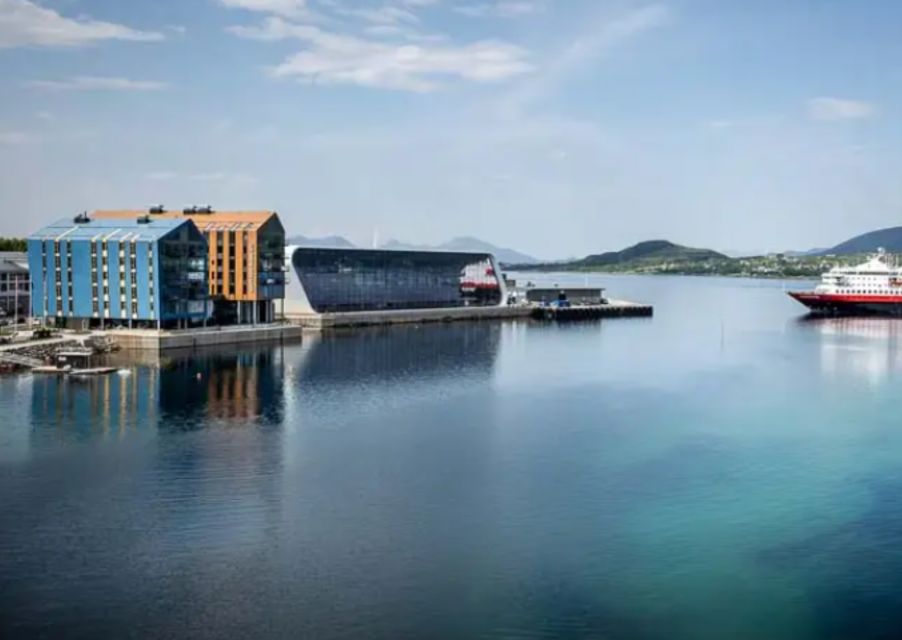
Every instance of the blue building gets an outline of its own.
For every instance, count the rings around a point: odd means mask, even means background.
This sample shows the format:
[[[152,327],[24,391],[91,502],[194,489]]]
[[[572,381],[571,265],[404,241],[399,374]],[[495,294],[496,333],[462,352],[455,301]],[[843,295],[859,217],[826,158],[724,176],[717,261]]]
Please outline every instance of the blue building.
[[[32,316],[72,328],[105,327],[163,328],[184,327],[205,322],[209,314],[206,241],[193,222],[187,219],[161,219],[148,216],[134,219],[91,219],[86,214],[58,221],[31,235],[28,240],[28,261],[32,284]]]

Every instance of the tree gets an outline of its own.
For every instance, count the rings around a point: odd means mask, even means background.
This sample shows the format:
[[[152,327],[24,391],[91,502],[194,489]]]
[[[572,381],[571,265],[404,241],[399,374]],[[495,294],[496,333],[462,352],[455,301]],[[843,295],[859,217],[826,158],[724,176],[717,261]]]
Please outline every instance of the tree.
[[[15,238],[4,238],[0,237],[0,251],[7,252],[25,252],[27,249],[27,244],[25,239]]]

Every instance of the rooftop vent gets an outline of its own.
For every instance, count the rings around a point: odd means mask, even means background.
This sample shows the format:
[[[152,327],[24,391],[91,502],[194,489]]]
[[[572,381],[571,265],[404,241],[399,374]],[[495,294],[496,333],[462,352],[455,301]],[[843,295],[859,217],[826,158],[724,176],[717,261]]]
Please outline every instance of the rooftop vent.
[[[74,217],[74,222],[77,224],[86,224],[91,222],[91,220],[86,212],[83,212]]]
[[[187,207],[183,209],[183,213],[186,214],[193,214],[197,212],[197,207],[195,206],[191,206],[193,207]]]
[[[144,215],[137,218],[137,224],[148,224],[152,221],[149,215]]]
[[[203,207],[195,207],[195,212],[201,214],[212,214],[214,211],[212,207],[213,206],[207,205]]]
[[[166,212],[164,205],[160,204],[162,205],[158,205],[150,207],[149,212],[151,214],[162,214]]]

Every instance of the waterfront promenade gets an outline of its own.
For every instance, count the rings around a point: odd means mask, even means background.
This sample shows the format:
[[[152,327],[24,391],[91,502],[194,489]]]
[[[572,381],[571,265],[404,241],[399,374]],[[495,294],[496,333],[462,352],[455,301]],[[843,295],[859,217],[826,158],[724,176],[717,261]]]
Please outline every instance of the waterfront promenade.
[[[127,351],[162,351],[178,349],[189,349],[227,345],[244,345],[265,342],[283,342],[300,340],[302,333],[301,327],[287,323],[274,323],[262,325],[242,325],[210,327],[201,329],[173,330],[141,330],[115,329],[105,332],[118,347]]]

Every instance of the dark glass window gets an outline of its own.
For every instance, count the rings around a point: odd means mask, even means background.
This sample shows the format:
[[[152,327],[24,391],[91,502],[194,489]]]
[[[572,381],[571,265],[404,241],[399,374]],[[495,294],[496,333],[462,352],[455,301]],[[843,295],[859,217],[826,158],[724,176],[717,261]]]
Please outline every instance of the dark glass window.
[[[292,266],[312,307],[319,312],[460,307],[498,305],[501,301],[501,290],[489,256],[484,254],[436,252],[358,250],[303,248],[293,254]]]

